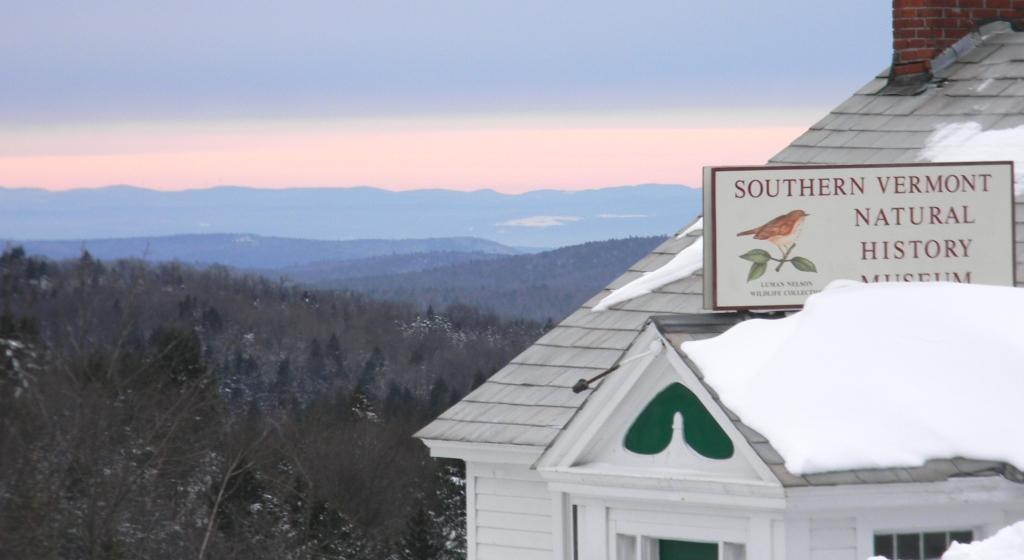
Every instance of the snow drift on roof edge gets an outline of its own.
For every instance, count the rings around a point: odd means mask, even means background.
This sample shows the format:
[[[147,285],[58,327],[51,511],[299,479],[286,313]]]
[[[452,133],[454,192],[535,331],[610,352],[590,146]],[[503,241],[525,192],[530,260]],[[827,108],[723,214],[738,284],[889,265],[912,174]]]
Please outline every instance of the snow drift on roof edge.
[[[749,320],[712,339],[684,343],[682,347],[727,405],[747,424],[767,437],[785,460],[788,471],[799,474],[855,469],[920,466],[930,459],[966,458],[1001,461],[1024,469],[1024,446],[1008,427],[1024,425],[1024,409],[1018,402],[1024,391],[1024,336],[1020,336],[1020,322],[1024,314],[1024,290],[1003,287],[940,283],[914,284],[864,284],[840,280],[807,301],[803,311],[781,320]]]
[[[697,237],[693,242],[658,269],[648,272],[608,294],[593,307],[590,311],[604,311],[615,305],[650,293],[664,286],[687,277],[702,269],[703,265],[703,237]],[[691,226],[687,231],[692,231],[695,226]]]

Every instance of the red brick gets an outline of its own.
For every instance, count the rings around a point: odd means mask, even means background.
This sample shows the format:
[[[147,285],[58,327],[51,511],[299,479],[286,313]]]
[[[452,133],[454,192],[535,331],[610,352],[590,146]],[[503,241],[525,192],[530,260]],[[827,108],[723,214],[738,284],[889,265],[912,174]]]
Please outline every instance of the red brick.
[[[930,65],[926,62],[914,62],[916,63],[904,64],[896,64],[893,69],[894,74],[900,75],[915,74],[926,72],[930,70]]]
[[[899,60],[906,62],[930,60],[937,54],[935,49],[921,49],[907,49],[899,52]]]
[[[894,0],[892,14],[894,59],[901,67],[898,73],[910,73],[927,71],[932,58],[976,28],[977,21],[998,18],[1024,20],[1024,0]]]

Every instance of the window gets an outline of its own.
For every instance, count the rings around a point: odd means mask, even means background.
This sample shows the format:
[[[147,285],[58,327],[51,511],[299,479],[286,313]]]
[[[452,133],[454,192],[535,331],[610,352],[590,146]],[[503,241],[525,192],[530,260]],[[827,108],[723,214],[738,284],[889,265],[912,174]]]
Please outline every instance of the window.
[[[662,539],[658,541],[658,560],[719,560],[718,548],[718,543],[707,543],[683,541],[667,540]]]
[[[874,554],[895,560],[938,560],[953,542],[968,543],[973,541],[973,532],[968,530],[919,533],[876,534],[874,538]]]
[[[736,543],[718,542],[698,542],[618,534],[616,538],[616,559],[621,560],[744,560],[746,556],[745,545]]]

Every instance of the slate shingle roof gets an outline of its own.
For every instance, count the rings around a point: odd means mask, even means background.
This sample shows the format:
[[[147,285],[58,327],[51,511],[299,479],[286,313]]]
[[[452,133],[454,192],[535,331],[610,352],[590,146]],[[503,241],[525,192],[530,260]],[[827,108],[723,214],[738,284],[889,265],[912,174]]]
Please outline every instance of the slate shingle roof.
[[[570,389],[579,378],[591,378],[617,363],[653,315],[703,313],[701,272],[605,311],[593,312],[589,309],[612,290],[662,265],[700,237],[701,230],[662,244],[457,404],[415,435],[420,439],[513,445],[544,451],[568,423],[593,391],[575,394]],[[826,164],[916,163],[929,135],[940,124],[977,121],[986,130],[1024,126],[1024,32],[1013,32],[1006,24],[995,23],[966,38],[937,59],[935,79],[913,86],[911,96],[905,86],[895,95],[887,88],[887,69],[770,160],[769,164]],[[940,480],[962,474],[999,472],[1014,480],[1022,475],[1003,464],[956,459],[930,462],[921,468],[846,472],[796,477],[781,467],[781,460],[762,436],[739,423],[738,427],[786,485]],[[1024,286],[1024,200],[1016,203],[1016,285]]]
[[[1024,125],[1024,32],[1013,32],[1006,23],[999,22],[983,27],[981,33],[971,35],[962,40],[949,51],[939,58],[947,57],[945,64],[939,64],[933,79],[914,88],[915,95],[892,95],[887,87],[888,70],[881,73],[770,160],[769,164],[849,164],[912,163],[921,161],[920,154],[932,132],[940,125],[963,122],[976,122],[985,130],[1014,128]]]

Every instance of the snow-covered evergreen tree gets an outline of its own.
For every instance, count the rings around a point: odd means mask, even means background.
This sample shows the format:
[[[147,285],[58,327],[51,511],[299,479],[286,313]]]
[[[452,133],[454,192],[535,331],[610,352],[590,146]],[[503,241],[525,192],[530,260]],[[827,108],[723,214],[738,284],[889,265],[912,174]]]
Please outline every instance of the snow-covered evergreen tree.
[[[441,546],[435,533],[435,521],[433,517],[423,506],[419,506],[408,520],[405,533],[402,537],[397,557],[401,560],[436,560],[440,558]]]
[[[464,560],[466,556],[466,489],[464,465],[460,462],[454,463],[442,464],[437,472],[438,479],[437,488],[438,510],[434,516],[435,536],[439,542],[438,560]]]

